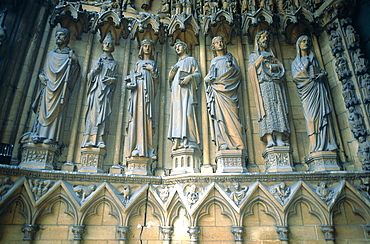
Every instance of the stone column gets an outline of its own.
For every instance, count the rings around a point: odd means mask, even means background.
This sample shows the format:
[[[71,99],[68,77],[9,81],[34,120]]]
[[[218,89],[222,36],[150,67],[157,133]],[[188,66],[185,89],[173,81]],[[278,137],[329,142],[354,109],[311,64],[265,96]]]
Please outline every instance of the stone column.
[[[173,165],[171,173],[171,175],[176,175],[190,173],[198,173],[200,172],[199,168],[202,156],[201,152],[199,150],[191,148],[182,148],[184,149],[180,149],[173,151],[172,150],[171,156],[173,161]]]
[[[161,232],[163,235],[163,244],[170,244],[171,242],[171,238],[173,231],[173,226],[161,226]]]
[[[200,228],[197,226],[188,226],[189,230],[187,232],[189,233],[190,237],[190,243],[192,244],[196,244],[198,243],[198,239],[200,231]]]
[[[243,150],[221,150],[216,152],[216,156],[217,168],[216,173],[240,173],[247,172],[247,170],[245,166],[246,154]]]
[[[334,231],[334,226],[330,225],[322,225],[321,228],[321,230],[324,235],[324,237],[328,244],[334,244],[335,242],[334,233],[335,229]]]
[[[19,167],[22,167],[36,169],[45,169],[49,170],[54,168],[53,165],[56,149],[57,151],[57,145],[52,144],[32,143],[24,143],[22,149],[22,159],[20,165],[19,163]]]
[[[74,244],[80,244],[82,240],[82,235],[86,232],[85,227],[85,225],[73,225],[73,227],[72,231],[74,235]]]
[[[323,151],[319,152],[315,152],[310,154],[307,159],[306,162],[309,167],[310,172],[311,171],[336,171],[340,170],[340,168],[337,163],[337,156],[336,152],[326,151]]]
[[[128,239],[127,236],[128,232],[130,232],[129,226],[117,226],[117,231],[119,235],[119,244],[125,244]]]
[[[102,148],[98,148],[88,147],[86,148],[82,148],[81,151],[81,168],[77,171],[82,172],[87,172],[98,173],[103,172],[102,168],[104,159],[106,155],[106,150]]]
[[[292,151],[290,147],[288,146],[282,146],[280,147],[276,147],[266,148],[262,155],[265,161],[266,168],[266,172],[291,172],[293,171],[292,164]]]
[[[34,239],[34,236],[39,229],[39,226],[37,225],[28,224],[24,224],[23,229],[22,227],[22,232],[24,232],[24,239],[23,237],[24,244],[31,244]]]
[[[279,236],[279,240],[280,240],[282,244],[289,244],[289,240],[288,235],[289,231],[288,226],[277,226],[277,229],[276,230]]]
[[[243,244],[243,234],[245,231],[243,226],[233,226],[231,230],[231,231],[234,235],[234,239],[236,244]]]

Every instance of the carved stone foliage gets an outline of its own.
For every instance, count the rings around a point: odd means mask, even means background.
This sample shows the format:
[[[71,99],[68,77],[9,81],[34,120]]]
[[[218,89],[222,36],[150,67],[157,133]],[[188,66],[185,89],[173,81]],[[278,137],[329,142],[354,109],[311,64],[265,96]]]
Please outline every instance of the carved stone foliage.
[[[74,192],[76,193],[77,197],[81,198],[81,200],[82,202],[86,200],[86,198],[90,196],[90,194],[96,190],[96,186],[95,184],[91,184],[87,186],[83,185],[78,185],[73,187]]]
[[[54,182],[50,180],[34,179],[29,179],[29,183],[31,188],[32,193],[33,193],[36,200],[37,200],[47,193],[49,189],[53,186]]]

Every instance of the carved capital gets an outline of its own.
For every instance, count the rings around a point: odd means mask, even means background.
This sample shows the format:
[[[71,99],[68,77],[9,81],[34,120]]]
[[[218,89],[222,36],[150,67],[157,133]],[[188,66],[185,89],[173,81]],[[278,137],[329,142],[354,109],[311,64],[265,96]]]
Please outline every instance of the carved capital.
[[[171,238],[173,231],[173,226],[161,226],[161,232],[163,235],[163,240],[166,241],[170,241],[171,239]]]
[[[325,240],[327,241],[331,241],[335,239],[334,236],[334,226],[330,225],[322,225],[321,228],[321,230],[324,235]]]
[[[37,225],[27,224],[26,223],[22,229],[22,232],[24,232],[24,236],[23,240],[26,241],[30,241],[34,240],[34,236],[37,231],[39,230],[39,226]]]
[[[243,234],[245,231],[243,226],[233,226],[231,230],[232,234],[233,232],[235,242],[240,243],[238,242],[242,243],[243,241]]]
[[[283,241],[287,241],[289,240],[288,235],[289,231],[288,226],[277,226],[277,229],[276,230],[279,236],[279,240]]]
[[[119,235],[119,240],[127,240],[127,236],[128,232],[130,232],[131,231],[129,226],[117,226],[117,231]]]
[[[85,232],[86,231],[85,229],[85,225],[74,225],[72,231],[74,235],[74,240],[78,241],[82,240],[82,236]]]
[[[200,231],[200,227],[196,226],[190,226],[187,228],[189,228],[187,232],[189,233],[190,237],[190,241],[193,242],[197,242],[198,240],[199,235]]]

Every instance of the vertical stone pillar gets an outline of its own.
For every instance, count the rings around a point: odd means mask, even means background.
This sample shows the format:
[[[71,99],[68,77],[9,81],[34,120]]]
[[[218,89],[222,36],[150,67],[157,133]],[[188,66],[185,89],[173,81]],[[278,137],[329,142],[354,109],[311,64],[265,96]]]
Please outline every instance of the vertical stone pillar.
[[[334,226],[330,225],[322,225],[321,228],[321,230],[324,235],[324,237],[328,244],[334,244],[335,242],[334,233],[335,229],[334,231]]]
[[[96,173],[103,172],[102,168],[104,159],[106,155],[106,150],[102,148],[98,148],[88,147],[86,148],[82,148],[81,151],[81,168],[77,171],[82,172],[89,172]]]
[[[80,244],[82,240],[82,235],[86,232],[85,227],[85,225],[74,225],[72,229],[72,231],[74,235],[74,244]]]
[[[198,243],[198,239],[200,231],[200,228],[197,226],[188,226],[189,230],[187,232],[189,233],[190,237],[190,243],[192,244],[196,244]]]
[[[127,163],[128,165],[125,174],[138,175],[152,175],[151,168],[152,161],[150,158],[142,157],[131,157],[127,159]]]
[[[279,240],[280,240],[282,244],[289,244],[289,240],[288,235],[289,231],[288,226],[277,226],[277,229],[276,230],[279,236]]]
[[[28,224],[24,224],[23,229],[22,227],[22,232],[24,232],[24,236],[23,240],[25,244],[31,244],[34,239],[34,236],[39,229],[39,226],[37,225]]]
[[[336,171],[340,170],[340,168],[337,163],[337,156],[336,152],[326,151],[323,151],[319,152],[315,152],[310,154],[307,159],[306,162],[309,167],[310,172],[311,171]]]
[[[52,144],[28,143],[24,143],[22,149],[22,159],[20,164],[19,167],[31,168],[36,169],[54,169],[53,164],[55,156],[55,153],[57,149],[57,145]]]
[[[245,166],[246,154],[243,150],[221,150],[216,152],[216,155],[217,169],[216,173],[240,173],[247,172],[247,170]]]
[[[163,244],[170,244],[171,240],[171,238],[173,231],[173,226],[161,226],[161,232],[163,235]]]
[[[243,234],[245,231],[243,226],[233,226],[231,230],[231,231],[234,235],[234,239],[236,244],[243,244]]]
[[[290,147],[288,146],[282,146],[280,147],[276,147],[266,148],[262,155],[265,161],[266,168],[266,172],[291,172],[293,171],[292,164],[292,152]]]
[[[190,173],[198,173],[200,172],[199,168],[202,156],[201,152],[199,150],[191,148],[183,148],[185,149],[180,149],[173,151],[172,150],[171,156],[173,161],[173,165],[171,173],[171,175],[176,175]]]
[[[128,240],[127,236],[128,232],[130,232],[129,226],[118,226],[117,229],[117,231],[119,235],[119,244],[125,244],[126,242],[126,240]]]

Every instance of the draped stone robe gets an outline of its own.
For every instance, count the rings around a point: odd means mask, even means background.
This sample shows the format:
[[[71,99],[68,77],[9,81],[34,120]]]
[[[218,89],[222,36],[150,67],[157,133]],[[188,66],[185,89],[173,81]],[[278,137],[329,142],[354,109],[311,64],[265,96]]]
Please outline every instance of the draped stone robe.
[[[61,51],[58,46],[47,54],[43,72],[39,76],[44,76],[46,80],[46,84],[42,84],[42,87],[37,97],[32,106],[33,109],[36,114],[36,118],[31,131],[31,136],[34,138],[38,138],[42,140],[50,140],[57,143],[59,139],[60,128],[62,120],[62,111],[68,100],[69,95],[73,88],[76,80],[79,75],[80,68],[78,64],[70,59],[70,48],[66,47]]]
[[[135,75],[136,88],[131,90],[130,96],[128,128],[127,140],[128,146],[128,156],[131,156],[132,152],[135,150],[140,157],[152,158],[155,157],[153,145],[153,136],[154,132],[153,123],[153,109],[155,94],[155,86],[158,80],[158,72],[156,66],[156,62],[153,60],[143,60],[139,59],[136,64]],[[153,72],[150,71],[143,68],[143,66],[149,64],[153,66]]]
[[[207,95],[207,106],[209,114],[211,118],[211,131],[212,139],[216,144],[217,150],[228,149],[244,149],[244,144],[242,140],[242,126],[240,122],[238,113],[239,107],[238,88],[241,81],[241,74],[240,69],[235,59],[232,54],[228,53],[224,55],[215,57],[211,62],[210,70],[206,77],[212,77],[216,78],[207,85],[206,97]]]
[[[249,57],[249,65],[248,74],[252,85],[254,96],[255,96],[261,140],[266,141],[266,135],[276,132],[283,134],[283,140],[287,139],[290,134],[290,130],[287,116],[288,112],[285,94],[285,90],[282,84],[282,78],[285,72],[284,68],[280,61],[273,56],[271,52],[263,51],[253,51]],[[266,56],[271,56],[268,58],[263,58],[263,59],[258,66],[256,62],[261,55]]]
[[[310,52],[309,56],[302,56],[304,57],[297,56],[292,64],[292,71],[293,79],[296,84],[303,108],[303,112],[306,120],[307,134],[316,138],[315,143],[311,143],[310,148],[310,152],[329,151],[337,149],[334,136],[333,127],[330,116],[331,110],[332,112],[327,90],[324,83],[325,78],[324,71],[320,68],[316,58],[312,52]]]
[[[85,134],[82,146],[85,146],[88,135],[94,135],[103,136],[105,132],[106,122],[109,117],[111,113],[112,101],[112,94],[114,90],[115,86],[115,82],[117,77],[117,63],[114,59],[112,55],[102,54],[99,59],[95,60],[94,65],[88,76],[89,87],[87,100],[88,102],[86,117]],[[97,147],[97,141],[91,141]],[[108,81],[106,80],[113,77],[113,80]],[[101,70],[99,70],[99,65],[101,62]]]
[[[171,88],[172,93],[171,96],[170,119],[168,137],[170,139],[188,139],[188,141],[197,144],[201,143],[200,142],[197,122],[196,115],[195,106],[198,102],[196,93],[201,77],[199,66],[195,58],[187,56],[177,62],[175,66],[179,67],[173,80]],[[188,75],[191,75],[191,81],[185,86],[180,86],[181,79]]]

